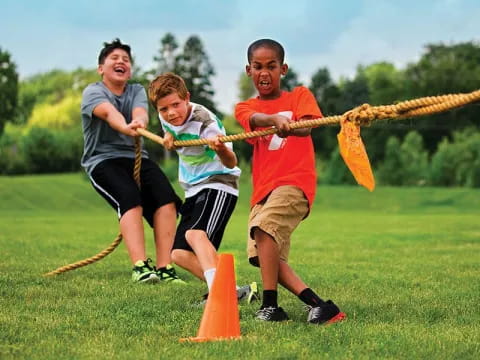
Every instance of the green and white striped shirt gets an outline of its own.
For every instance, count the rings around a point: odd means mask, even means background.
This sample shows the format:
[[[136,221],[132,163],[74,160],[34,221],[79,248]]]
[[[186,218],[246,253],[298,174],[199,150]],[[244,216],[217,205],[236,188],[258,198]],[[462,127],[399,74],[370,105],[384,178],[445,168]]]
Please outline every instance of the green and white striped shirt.
[[[185,192],[185,198],[193,196],[203,189],[208,188],[221,190],[232,194],[238,196],[238,181],[241,171],[238,167],[231,169],[224,166],[215,151],[209,148],[208,145],[181,147],[176,150],[179,157],[179,181]],[[175,140],[188,140],[214,137],[219,134],[225,136],[225,128],[219,119],[211,112],[203,106],[190,102],[192,109],[188,119],[180,127],[167,123],[159,113],[159,119],[164,130],[169,132],[173,136]],[[225,143],[229,148],[233,149],[232,143]]]

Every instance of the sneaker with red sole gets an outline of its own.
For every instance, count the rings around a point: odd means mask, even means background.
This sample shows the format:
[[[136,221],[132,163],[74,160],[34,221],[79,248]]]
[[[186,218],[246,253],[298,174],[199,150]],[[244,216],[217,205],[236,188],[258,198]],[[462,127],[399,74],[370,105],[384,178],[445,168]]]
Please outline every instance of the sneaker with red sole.
[[[314,324],[332,324],[343,320],[346,318],[346,314],[340,311],[337,305],[335,305],[330,299],[320,306],[316,307],[308,307],[309,312],[307,318],[307,322]]]

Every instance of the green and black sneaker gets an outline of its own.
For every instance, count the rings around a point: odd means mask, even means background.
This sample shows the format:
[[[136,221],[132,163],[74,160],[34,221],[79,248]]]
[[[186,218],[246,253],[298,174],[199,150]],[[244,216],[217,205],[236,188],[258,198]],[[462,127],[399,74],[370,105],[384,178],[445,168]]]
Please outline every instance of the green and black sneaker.
[[[152,261],[150,258],[145,261],[140,260],[135,263],[133,268],[132,275],[132,281],[139,283],[158,283],[160,280],[155,271],[153,267],[149,266]]]
[[[172,265],[168,264],[167,266],[162,268],[158,268],[155,270],[157,276],[161,282],[177,284],[186,284],[186,282],[180,279],[176,273],[175,269]]]

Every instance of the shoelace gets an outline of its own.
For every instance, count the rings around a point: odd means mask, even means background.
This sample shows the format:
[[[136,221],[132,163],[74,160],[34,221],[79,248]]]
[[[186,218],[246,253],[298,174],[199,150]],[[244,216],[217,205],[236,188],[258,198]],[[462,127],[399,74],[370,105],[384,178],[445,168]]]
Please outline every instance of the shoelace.
[[[161,271],[162,280],[164,278],[169,281],[175,280],[180,278],[177,276],[174,268],[169,268],[171,269],[166,269]],[[165,277],[162,275],[164,274],[167,273],[168,275],[169,276]]]
[[[277,308],[271,307],[268,307],[258,310],[256,314],[257,314],[259,318],[264,319],[264,320],[269,319],[269,316],[274,314],[276,309]]]
[[[153,271],[154,270],[152,266],[149,264],[153,262],[151,258],[149,258],[144,261],[144,264],[140,269],[142,273],[149,272]]]

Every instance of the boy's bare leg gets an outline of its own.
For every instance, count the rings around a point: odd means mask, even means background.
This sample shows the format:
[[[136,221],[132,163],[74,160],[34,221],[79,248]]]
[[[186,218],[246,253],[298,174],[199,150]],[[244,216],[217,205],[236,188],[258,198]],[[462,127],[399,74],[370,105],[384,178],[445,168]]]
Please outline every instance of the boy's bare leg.
[[[279,283],[288,290],[297,296],[304,290],[308,287],[298,276],[289,265],[289,264],[284,261],[280,260],[279,265]]]
[[[209,269],[216,268],[218,258],[217,253],[215,248],[209,240],[205,231],[201,230],[188,230],[185,235],[187,242],[193,250],[203,271],[205,271]]]
[[[165,267],[167,265],[171,263],[171,253],[175,235],[176,227],[176,208],[174,203],[169,203],[157,209],[153,216],[155,245],[156,249],[156,264],[157,268]]]
[[[188,271],[201,280],[205,282],[204,274],[197,257],[193,252],[186,250],[179,249],[175,249],[172,253],[172,258],[175,263],[176,264],[181,267]]]
[[[272,237],[267,233],[258,228],[254,229],[254,238],[256,242],[258,256],[259,258],[263,286],[264,290],[277,290],[279,270],[279,250],[278,245]]]
[[[143,211],[142,207],[138,206],[129,210],[123,214],[120,220],[120,229],[126,245],[128,253],[133,264],[134,264],[139,260],[145,261],[146,259],[143,222],[142,217]]]

